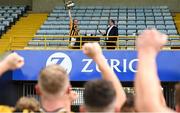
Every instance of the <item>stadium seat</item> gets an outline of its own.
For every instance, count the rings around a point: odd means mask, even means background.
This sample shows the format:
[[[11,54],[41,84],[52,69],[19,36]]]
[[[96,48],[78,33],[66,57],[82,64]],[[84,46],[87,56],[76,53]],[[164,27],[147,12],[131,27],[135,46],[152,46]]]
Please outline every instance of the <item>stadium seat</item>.
[[[168,7],[167,6],[163,6],[141,7],[131,7],[131,8],[124,6],[118,7],[96,6],[79,6],[81,7],[76,7],[72,10],[72,14],[74,18],[78,19],[79,21],[80,34],[82,35],[91,34],[99,36],[101,35],[98,30],[100,30],[104,31],[107,29],[108,21],[109,19],[113,19],[115,20],[118,27],[119,31],[118,30],[120,36],[133,36],[138,34],[147,28],[157,28],[160,32],[165,33],[169,35],[177,35],[177,30]],[[37,35],[68,35],[69,31],[69,19],[67,11],[62,7],[59,6],[54,8],[54,10],[50,13],[48,18],[46,22],[41,26],[40,30],[37,31]],[[125,43],[129,45],[133,45],[135,43],[132,41],[128,41],[127,42],[123,42],[119,45],[123,45],[123,43]],[[49,41],[49,45],[61,45],[61,43],[59,43],[51,44]],[[1,26],[0,29],[4,29],[4,26]],[[0,12],[4,12],[6,10],[0,10]],[[3,24],[8,24],[8,22],[3,22]],[[4,18],[0,18],[0,21],[5,19]],[[7,11],[10,12],[14,12],[11,10]],[[68,45],[64,43],[63,43],[62,45]],[[44,45],[42,44],[37,44],[40,45]]]

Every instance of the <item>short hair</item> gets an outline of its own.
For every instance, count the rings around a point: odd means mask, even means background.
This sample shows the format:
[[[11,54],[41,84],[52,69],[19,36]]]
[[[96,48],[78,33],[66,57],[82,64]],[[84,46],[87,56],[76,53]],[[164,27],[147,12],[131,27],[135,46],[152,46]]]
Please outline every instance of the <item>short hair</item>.
[[[115,20],[111,19],[108,21],[110,21],[114,24],[115,24]]]
[[[69,80],[68,75],[65,69],[58,65],[50,65],[41,70],[38,82],[39,85],[41,90],[45,93],[48,94],[53,95],[61,93],[67,88],[69,84]]]
[[[76,19],[77,21],[79,20],[75,18],[74,20],[73,18],[73,23]]]
[[[21,97],[17,102],[15,108],[15,112],[23,112],[24,110],[28,110],[30,112],[39,112],[40,110],[40,104],[39,103],[35,98],[31,97]]]
[[[134,95],[133,94],[129,94],[128,92],[127,97],[127,99],[126,100],[122,106],[120,110],[120,112],[135,112],[136,111],[135,108]]]
[[[178,83],[175,87],[175,97],[176,105],[180,106],[180,83]]]
[[[95,81],[90,81],[86,83],[84,87],[85,87],[84,93],[83,95],[84,99],[84,103],[85,107],[87,110],[87,111],[92,112],[107,112],[113,109],[114,111],[114,107],[115,103],[114,105],[115,101],[114,103],[116,97],[116,93],[114,88],[111,82],[110,81],[102,80],[93,80]]]

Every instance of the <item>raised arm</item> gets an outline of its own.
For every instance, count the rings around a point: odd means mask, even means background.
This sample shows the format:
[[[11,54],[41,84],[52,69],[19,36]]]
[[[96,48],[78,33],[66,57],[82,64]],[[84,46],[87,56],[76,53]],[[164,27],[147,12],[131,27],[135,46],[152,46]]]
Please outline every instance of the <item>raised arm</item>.
[[[71,13],[71,10],[69,8],[68,13],[70,21],[69,23],[70,29],[71,29],[73,25],[73,21]]]
[[[9,70],[12,70],[20,68],[24,65],[24,59],[16,53],[12,53],[5,58],[5,59],[0,62],[0,76],[2,76],[2,74]]]
[[[163,46],[166,42],[167,40],[167,36],[163,34],[162,34],[156,30],[146,30],[138,37],[137,42],[137,46],[139,62],[138,63],[138,70],[136,74],[135,84],[136,100],[135,104],[138,111],[141,112],[158,112],[162,111],[165,112],[169,112],[170,110],[166,107],[163,95],[162,94],[161,86],[160,83],[157,72],[156,57],[158,53]]]
[[[116,98],[116,105],[117,109],[120,109],[122,105],[125,101],[126,100],[126,96],[122,86],[119,80],[116,75],[110,67],[107,62],[107,61],[104,56],[102,52],[102,50],[99,44],[97,43],[86,43],[83,47],[83,51],[86,55],[94,60],[98,66],[102,74],[102,78],[104,79],[112,82],[114,87],[115,88],[117,97]]]

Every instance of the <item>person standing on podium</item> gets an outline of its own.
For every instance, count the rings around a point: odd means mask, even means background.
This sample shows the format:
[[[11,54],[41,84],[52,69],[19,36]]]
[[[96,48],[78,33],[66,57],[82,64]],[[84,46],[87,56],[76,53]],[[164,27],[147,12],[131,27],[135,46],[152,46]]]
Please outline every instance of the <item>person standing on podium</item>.
[[[71,9],[74,5],[75,4],[71,1],[69,1],[66,3],[66,7],[68,8],[69,20],[70,18],[69,27],[70,30],[69,35],[72,37],[69,38],[70,46],[72,49],[79,49],[80,47],[79,48],[80,45],[80,41],[79,43],[80,39],[81,38],[73,38],[73,36],[78,36],[81,34],[79,33],[80,31],[78,27],[78,20],[77,19],[73,19],[71,13]]]
[[[106,31],[106,33],[104,33],[99,30],[99,31],[103,36],[107,36],[106,41],[105,39],[106,43],[107,49],[115,49],[116,47],[117,38],[118,34],[118,29],[115,24],[115,20],[111,19],[109,21],[109,26]],[[108,36],[116,36],[114,37],[109,37],[108,39]]]

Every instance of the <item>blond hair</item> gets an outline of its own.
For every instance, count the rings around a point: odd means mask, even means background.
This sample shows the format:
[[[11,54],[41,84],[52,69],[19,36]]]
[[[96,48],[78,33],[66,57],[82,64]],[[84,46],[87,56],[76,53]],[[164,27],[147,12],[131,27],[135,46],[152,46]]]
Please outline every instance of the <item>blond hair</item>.
[[[45,93],[49,95],[53,95],[61,93],[63,93],[63,91],[67,88],[69,84],[69,80],[68,75],[65,69],[64,70],[61,66],[57,65],[50,65],[46,67],[40,72],[40,74],[38,82],[39,85],[41,90]]]
[[[27,110],[33,112],[39,112],[40,108],[40,104],[39,103],[35,98],[31,97],[21,97],[17,102],[15,107],[15,111],[18,112],[24,112],[22,111]]]

